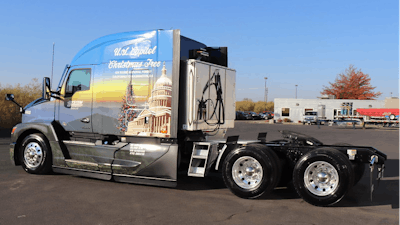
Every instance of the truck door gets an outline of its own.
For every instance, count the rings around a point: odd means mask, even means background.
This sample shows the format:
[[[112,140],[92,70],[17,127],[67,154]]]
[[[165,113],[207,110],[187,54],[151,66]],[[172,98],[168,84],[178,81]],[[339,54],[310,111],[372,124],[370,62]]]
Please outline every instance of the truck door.
[[[92,96],[93,90],[92,77],[94,67],[72,67],[69,72],[62,87],[60,92],[61,98],[58,102],[58,110],[55,117],[58,118],[58,121],[70,137],[65,140],[61,140],[67,149],[68,154],[64,156],[66,165],[71,168],[103,172],[101,177],[97,177],[103,179],[111,179],[111,164],[113,157],[114,149],[110,151],[101,147],[101,141],[99,147],[95,143],[96,138],[93,133],[92,122]]]
[[[92,125],[91,121],[92,111],[92,97],[91,80],[92,68],[84,67],[85,68],[72,67],[61,90],[61,94],[63,98],[59,103],[58,119],[60,123],[67,132],[75,132],[92,133]]]

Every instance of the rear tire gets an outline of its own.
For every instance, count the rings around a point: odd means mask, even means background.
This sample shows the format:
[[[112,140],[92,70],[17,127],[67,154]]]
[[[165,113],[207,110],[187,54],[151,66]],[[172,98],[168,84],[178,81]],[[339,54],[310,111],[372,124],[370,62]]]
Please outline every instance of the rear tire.
[[[274,152],[263,145],[249,145],[244,148],[237,149],[229,153],[225,159],[222,168],[222,174],[225,185],[229,188],[232,193],[242,198],[256,198],[268,193],[276,187],[279,181],[281,173],[280,162],[278,157]]]
[[[362,178],[364,174],[365,170],[365,165],[364,163],[352,162],[354,173],[354,181],[353,186],[355,186]]]
[[[43,135],[39,133],[34,133],[36,134],[31,134],[24,138],[20,147],[19,152],[19,157],[23,168],[26,172],[34,174],[46,174],[51,172],[52,168],[51,169],[52,163],[52,156],[50,148],[47,140]]]
[[[295,166],[293,173],[293,183],[298,194],[308,203],[319,206],[327,206],[332,205],[340,201],[345,195],[349,189],[353,186],[354,174],[351,162],[347,158],[344,154],[337,150],[332,148],[321,148],[309,152],[302,156]]]

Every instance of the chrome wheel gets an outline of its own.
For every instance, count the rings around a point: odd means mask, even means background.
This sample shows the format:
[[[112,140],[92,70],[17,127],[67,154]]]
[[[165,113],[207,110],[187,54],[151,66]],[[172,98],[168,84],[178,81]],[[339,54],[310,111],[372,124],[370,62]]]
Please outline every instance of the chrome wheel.
[[[339,176],[337,171],[331,164],[324,161],[316,161],[309,165],[306,169],[304,173],[304,183],[307,189],[312,193],[318,196],[325,196],[329,195],[334,192],[338,188],[339,180]]]
[[[36,142],[31,142],[26,145],[26,146],[23,153],[24,157],[24,161],[27,168],[34,169],[41,165],[43,158],[43,152],[41,146]]]
[[[255,158],[248,156],[242,156],[235,161],[232,167],[232,176],[235,183],[240,187],[247,190],[251,190],[255,189],[259,186],[261,185],[261,181],[263,177],[263,169],[259,161],[258,162]]]

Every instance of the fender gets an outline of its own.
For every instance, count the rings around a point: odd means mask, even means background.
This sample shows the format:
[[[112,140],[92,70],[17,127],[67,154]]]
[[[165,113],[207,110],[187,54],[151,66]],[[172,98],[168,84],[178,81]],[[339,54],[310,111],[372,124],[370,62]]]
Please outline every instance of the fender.
[[[20,160],[19,160],[17,152],[20,146],[22,140],[28,135],[34,133],[41,133],[45,136],[49,143],[53,156],[53,163],[57,163],[59,157],[61,156],[63,163],[65,157],[63,152],[59,143],[59,138],[56,132],[56,130],[52,123],[48,122],[40,123],[22,123],[18,124],[14,127],[15,129],[13,133],[11,134],[10,155],[11,160],[14,165],[20,165]]]

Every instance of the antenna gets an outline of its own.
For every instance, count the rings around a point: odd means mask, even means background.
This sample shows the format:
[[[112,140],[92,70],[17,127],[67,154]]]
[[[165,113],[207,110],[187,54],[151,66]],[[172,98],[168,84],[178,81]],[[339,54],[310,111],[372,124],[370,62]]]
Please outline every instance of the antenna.
[[[52,60],[52,64],[51,77],[51,81],[54,81],[53,80],[53,75],[54,61],[54,50],[55,44],[53,41],[53,47]],[[53,87],[50,87],[50,91],[52,88]],[[50,84],[51,86],[53,82],[50,82],[52,83]]]

